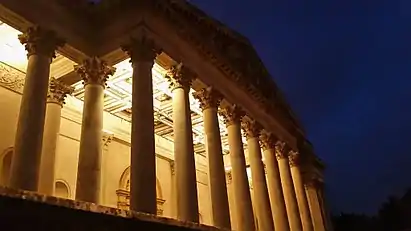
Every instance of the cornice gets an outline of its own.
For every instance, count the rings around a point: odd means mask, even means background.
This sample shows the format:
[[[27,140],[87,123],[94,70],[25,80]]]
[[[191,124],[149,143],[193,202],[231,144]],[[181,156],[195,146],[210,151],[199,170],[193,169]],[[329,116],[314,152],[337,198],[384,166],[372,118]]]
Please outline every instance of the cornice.
[[[66,0],[56,0],[52,1],[38,0],[39,5],[33,5],[35,0],[28,0],[23,4],[16,4],[16,0],[4,0],[6,3],[4,8],[10,8],[9,13],[16,10],[18,14],[23,15],[27,18],[20,18],[21,23],[14,19],[5,22],[14,22],[15,27],[21,30],[26,29],[30,22],[39,22],[43,27],[53,30],[67,41],[68,45],[64,46],[59,52],[73,60],[79,63],[88,56],[98,55],[102,57],[119,48],[125,37],[130,37],[136,28],[149,21],[151,17],[159,17],[164,21],[168,21],[180,38],[182,38],[200,54],[223,73],[236,87],[249,95],[267,115],[274,115],[279,125],[294,137],[302,135],[301,129],[279,89],[266,69],[248,40],[236,32],[228,28],[218,21],[211,18],[202,11],[186,1],[158,0],[104,0],[100,3],[95,5],[86,4],[84,0],[78,0],[74,3]],[[125,18],[134,15],[133,20],[128,20],[125,24],[121,18]],[[30,10],[24,10],[27,5],[32,6]],[[1,17],[5,16],[0,10]],[[120,25],[122,29],[115,29]],[[89,19],[84,21],[84,16]]]

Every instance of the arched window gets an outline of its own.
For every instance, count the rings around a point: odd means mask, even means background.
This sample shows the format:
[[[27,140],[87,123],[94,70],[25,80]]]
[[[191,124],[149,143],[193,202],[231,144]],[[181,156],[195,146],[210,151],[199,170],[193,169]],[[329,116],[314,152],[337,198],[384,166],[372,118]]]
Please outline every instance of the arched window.
[[[0,170],[1,168],[0,175],[0,184],[8,187],[10,175],[11,169],[11,165],[14,149],[11,147],[3,151],[3,153],[0,157]]]
[[[127,167],[120,177],[119,184],[119,189],[115,190],[118,197],[118,200],[117,207],[123,209],[129,209],[130,189],[130,167]],[[166,201],[163,199],[161,187],[160,183],[158,179],[156,179],[156,183],[157,205],[157,215],[163,215],[163,205]]]
[[[56,197],[65,198],[69,198],[70,196],[70,191],[68,186],[67,183],[64,182],[60,180],[57,180],[55,184],[55,195]]]

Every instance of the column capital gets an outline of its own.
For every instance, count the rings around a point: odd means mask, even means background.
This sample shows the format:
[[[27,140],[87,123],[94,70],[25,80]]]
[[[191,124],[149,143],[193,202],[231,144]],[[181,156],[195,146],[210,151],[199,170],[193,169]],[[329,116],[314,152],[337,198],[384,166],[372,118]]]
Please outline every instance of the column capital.
[[[104,148],[107,148],[109,144],[110,144],[114,137],[114,135],[109,133],[103,132],[102,139],[102,143]]]
[[[38,26],[29,27],[25,33],[18,35],[18,38],[21,44],[25,45],[25,48],[27,52],[27,56],[29,57],[32,55],[39,55],[39,54],[47,56],[51,58],[51,59],[56,57],[55,52],[57,48],[63,46],[65,42],[64,40],[58,37],[54,31],[45,29]]]
[[[261,132],[260,139],[260,145],[263,150],[263,151],[268,150],[270,149],[275,150],[276,144],[278,141],[278,140],[273,134],[266,132]]]
[[[318,189],[319,187],[319,182],[318,178],[315,174],[311,173],[307,173],[303,175],[304,182],[304,186],[307,188],[313,188]]]
[[[171,91],[178,88],[182,88],[188,91],[190,89],[192,82],[195,78],[195,73],[181,63],[172,66],[168,72],[165,77],[168,81],[170,84]]]
[[[300,156],[299,152],[292,150],[291,150],[288,155],[290,167],[295,167],[299,166],[300,162]]]
[[[277,160],[284,159],[284,158],[288,158],[288,153],[289,155],[290,148],[286,143],[282,141],[277,141],[275,145],[275,152]]]
[[[72,94],[74,90],[74,88],[65,84],[61,81],[53,77],[51,77],[49,83],[49,88],[47,98],[47,102],[50,103],[54,103],[58,104],[62,107],[65,103],[65,99],[68,94]]]
[[[243,118],[242,121],[241,125],[243,130],[245,133],[247,139],[254,138],[258,138],[261,132],[262,128],[262,127],[258,122],[253,119],[249,118]]]
[[[233,106],[228,106],[221,109],[220,110],[219,112],[221,116],[222,116],[227,127],[233,124],[237,123],[241,123],[242,118],[245,116],[245,112],[237,105],[231,105]]]
[[[94,57],[84,60],[82,65],[76,65],[74,66],[74,70],[80,75],[83,80],[83,84],[86,86],[88,84],[99,84],[105,87],[106,83],[107,80],[109,76],[114,74],[116,69],[114,67],[108,66],[106,62],[97,57]]]
[[[131,63],[138,62],[154,62],[154,61],[156,57],[161,51],[156,45],[153,39],[147,38],[146,36],[142,36],[139,38],[131,38],[129,42],[129,43],[126,44],[121,46],[121,49],[130,57],[130,61]]]
[[[209,108],[218,108],[220,104],[222,99],[222,95],[218,91],[211,87],[207,87],[209,88],[203,88],[199,91],[197,91],[193,93],[193,97],[199,101],[200,105],[200,107],[203,111]]]

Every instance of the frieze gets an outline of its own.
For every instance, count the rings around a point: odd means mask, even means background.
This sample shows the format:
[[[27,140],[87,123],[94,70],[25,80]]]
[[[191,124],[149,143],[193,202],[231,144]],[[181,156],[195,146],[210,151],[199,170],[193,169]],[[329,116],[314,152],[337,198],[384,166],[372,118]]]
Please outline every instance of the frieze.
[[[292,116],[277,87],[248,41],[239,37],[237,34],[226,28],[198,10],[188,4],[158,2],[154,5],[163,13],[159,16],[165,15],[172,24],[177,27],[176,32],[183,38],[194,45],[205,56],[224,73],[237,83],[239,87],[249,92],[257,101],[261,103],[265,111],[270,112],[281,111],[282,117],[286,114],[285,118],[294,125],[297,125]],[[187,21],[197,25],[188,25]],[[294,132],[294,128],[287,127]]]
[[[0,86],[4,87],[10,90],[17,92],[21,94],[23,91],[25,79],[25,73],[20,71],[17,69],[6,64],[2,62],[0,62]]]

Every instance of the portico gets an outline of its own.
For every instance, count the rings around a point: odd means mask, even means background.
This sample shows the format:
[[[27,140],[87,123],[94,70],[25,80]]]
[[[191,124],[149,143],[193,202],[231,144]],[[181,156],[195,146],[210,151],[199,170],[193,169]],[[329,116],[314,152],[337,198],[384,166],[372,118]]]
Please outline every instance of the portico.
[[[47,177],[41,173],[43,162],[49,166],[60,161],[50,159],[50,153],[63,152],[58,146],[63,147],[56,139],[50,139],[51,145],[44,141],[43,129],[54,129],[52,133],[65,132],[72,138],[70,128],[54,122],[70,110],[76,111],[80,128],[77,137],[78,158],[71,159],[77,166],[74,176],[70,175],[75,194],[73,199],[106,205],[110,205],[116,190],[111,190],[111,176],[115,176],[114,166],[121,165],[129,170],[128,193],[130,210],[157,215],[159,198],[167,211],[161,214],[186,222],[203,223],[221,228],[243,231],[279,229],[297,231],[326,230],[317,218],[321,205],[316,191],[305,191],[303,173],[297,166],[314,166],[315,162],[294,162],[296,155],[315,156],[298,144],[306,142],[304,134],[273,81],[246,40],[236,33],[208,18],[203,20],[189,4],[184,2],[125,1],[119,5],[105,5],[113,10],[109,20],[104,6],[96,6],[96,15],[84,9],[80,13],[93,19],[89,21],[71,12],[68,6],[52,3],[65,14],[55,12],[42,16],[21,10],[36,1],[31,0],[24,6],[9,0],[0,7],[0,19],[22,31],[21,42],[27,46],[28,62],[22,71],[25,77],[15,137],[9,184],[12,188],[55,195],[54,189],[40,190],[39,182],[54,182],[57,177]],[[64,86],[60,93],[68,96],[67,110],[63,105],[63,113],[46,113],[47,89],[54,90],[48,80],[57,64],[69,70],[53,78]],[[230,200],[227,190],[226,172],[231,172],[234,198]],[[113,141],[103,150],[103,133],[108,129]],[[167,185],[169,198],[165,200],[159,192],[159,184]],[[40,1],[35,9],[46,12],[49,5]],[[56,51],[63,60],[58,64],[52,60]],[[105,23],[95,25],[90,22],[98,19]],[[55,172],[66,171],[60,164]],[[272,138],[261,137],[263,131]],[[128,153],[121,157],[113,155],[117,153]],[[165,170],[164,159],[169,165]],[[266,165],[268,175],[263,171]],[[171,180],[162,180],[169,176]]]

